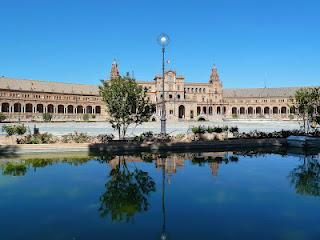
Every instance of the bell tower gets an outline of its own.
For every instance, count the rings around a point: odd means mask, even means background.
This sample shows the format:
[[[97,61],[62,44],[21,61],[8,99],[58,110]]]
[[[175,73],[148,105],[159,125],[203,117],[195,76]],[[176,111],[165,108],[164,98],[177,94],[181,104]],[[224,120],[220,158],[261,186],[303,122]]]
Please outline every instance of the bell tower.
[[[222,83],[221,83],[217,69],[218,68],[214,65],[213,65],[210,76],[209,83],[212,84],[213,90],[214,88],[214,93],[221,93],[222,91]]]
[[[110,80],[118,78],[120,76],[118,68],[118,65],[115,59],[114,59],[112,63],[110,75]]]
[[[217,65],[213,65],[211,72],[209,83],[211,83],[211,84],[215,82],[220,82],[220,80],[216,66]]]

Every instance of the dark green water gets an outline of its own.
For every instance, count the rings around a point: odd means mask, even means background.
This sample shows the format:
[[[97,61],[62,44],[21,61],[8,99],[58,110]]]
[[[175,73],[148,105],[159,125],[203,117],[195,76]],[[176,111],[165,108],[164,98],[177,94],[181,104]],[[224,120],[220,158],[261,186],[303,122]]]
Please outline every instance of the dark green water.
[[[211,239],[320,239],[320,158],[316,156],[297,156],[270,154],[252,156],[228,153],[215,153],[189,154],[166,155],[148,154],[141,157],[126,156],[98,157],[80,157],[72,159],[68,157],[58,157],[54,160],[47,158],[27,160],[1,160],[0,193],[0,239],[42,239],[162,239]]]

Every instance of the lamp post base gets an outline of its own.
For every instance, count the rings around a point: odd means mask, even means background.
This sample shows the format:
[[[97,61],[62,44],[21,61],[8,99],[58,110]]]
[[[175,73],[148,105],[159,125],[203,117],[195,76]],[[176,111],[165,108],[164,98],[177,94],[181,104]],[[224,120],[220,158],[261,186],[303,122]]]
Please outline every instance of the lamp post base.
[[[166,133],[166,119],[160,119],[161,123],[161,134],[165,135]]]

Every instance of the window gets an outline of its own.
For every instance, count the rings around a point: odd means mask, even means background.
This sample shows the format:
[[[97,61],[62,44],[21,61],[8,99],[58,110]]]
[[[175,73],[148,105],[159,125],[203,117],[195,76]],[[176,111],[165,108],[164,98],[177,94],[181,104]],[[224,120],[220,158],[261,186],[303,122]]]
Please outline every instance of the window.
[[[190,118],[193,119],[194,118],[194,114],[192,109],[190,112]]]

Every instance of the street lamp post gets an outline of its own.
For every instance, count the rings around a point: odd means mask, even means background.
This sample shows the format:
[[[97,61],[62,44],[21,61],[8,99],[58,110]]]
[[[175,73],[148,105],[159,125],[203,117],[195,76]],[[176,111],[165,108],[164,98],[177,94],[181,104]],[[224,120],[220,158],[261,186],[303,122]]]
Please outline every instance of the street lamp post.
[[[162,108],[160,122],[161,120],[161,134],[165,135],[166,133],[166,117],[165,98],[165,83],[164,85],[165,79],[165,48],[169,43],[170,40],[168,35],[163,33],[161,34],[160,34],[158,38],[158,42],[162,48],[162,99],[161,97],[162,101],[161,108]]]

